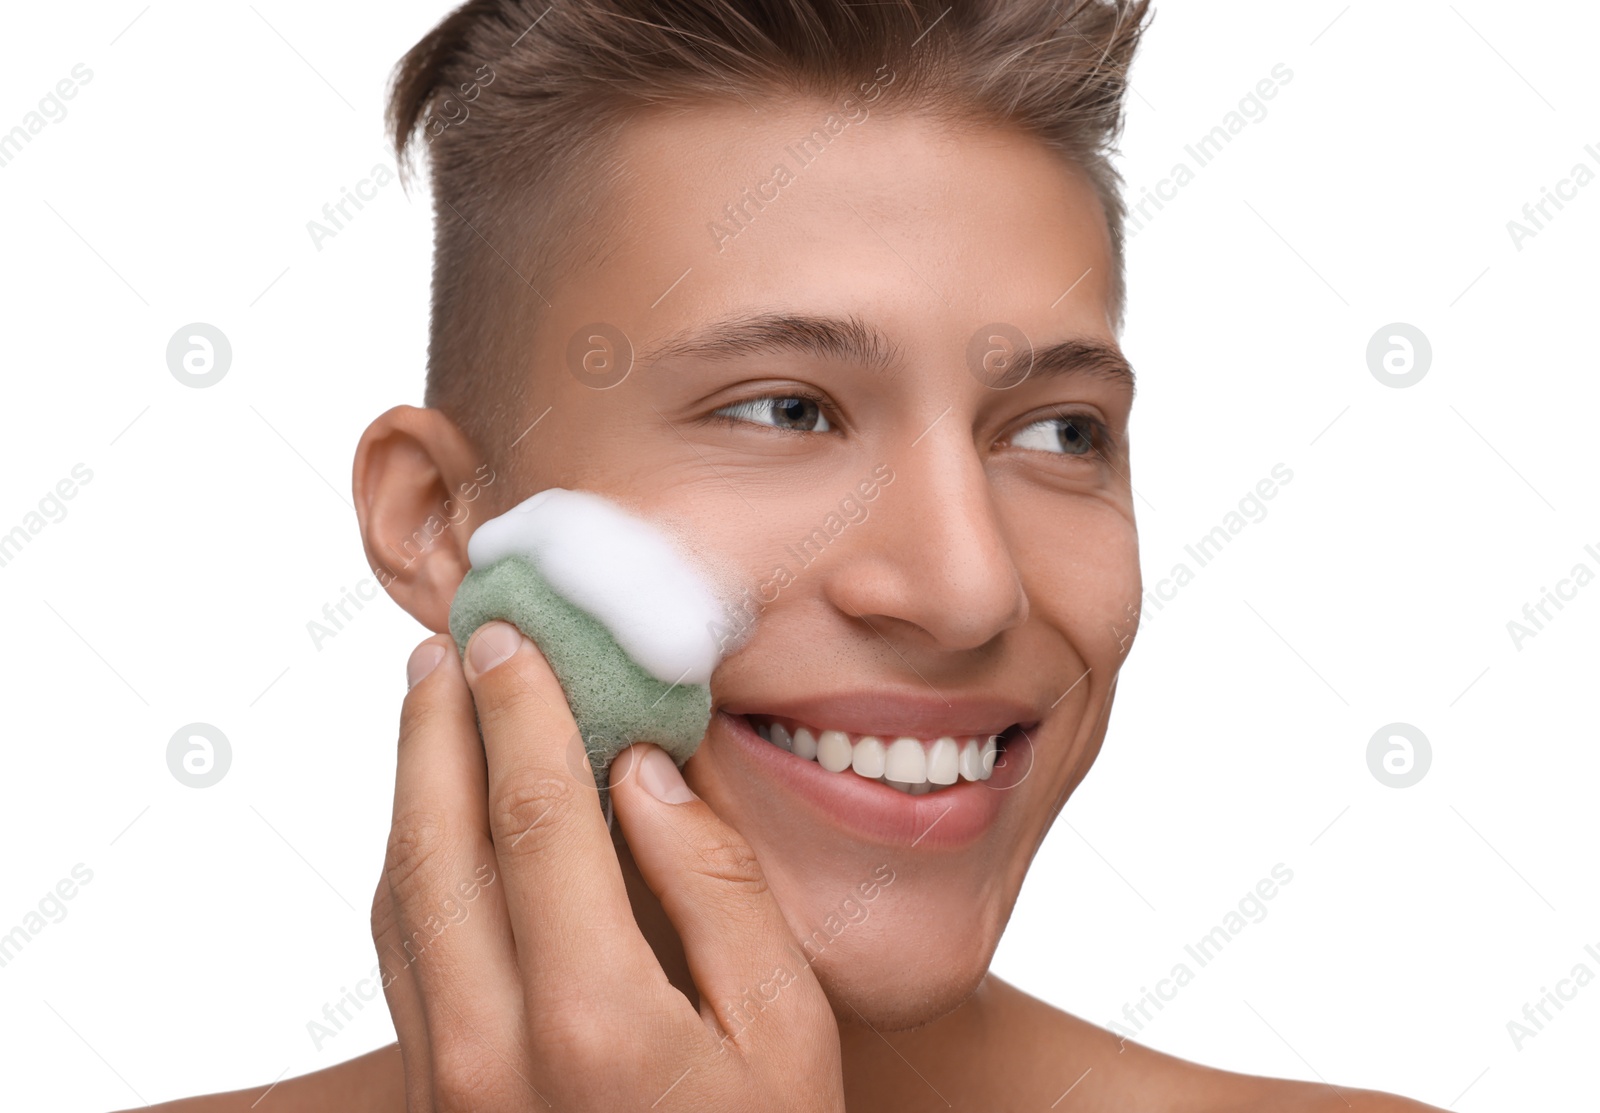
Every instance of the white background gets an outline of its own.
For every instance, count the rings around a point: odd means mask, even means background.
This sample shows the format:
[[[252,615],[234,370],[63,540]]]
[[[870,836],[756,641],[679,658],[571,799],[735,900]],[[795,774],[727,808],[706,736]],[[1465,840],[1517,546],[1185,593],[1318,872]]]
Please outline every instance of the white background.
[[[1462,1111],[1573,1107],[1593,1091],[1600,983],[1588,986],[1518,1051],[1506,1024],[1580,961],[1600,975],[1600,903],[1595,893],[1599,585],[1590,585],[1519,649],[1506,624],[1581,561],[1600,573],[1595,451],[1597,181],[1518,250],[1505,225],[1600,147],[1592,55],[1600,18],[1589,4],[1166,2],[1135,69],[1123,168],[1135,200],[1281,62],[1294,78],[1131,242],[1127,350],[1141,376],[1134,435],[1145,578],[1152,587],[1279,462],[1294,471],[1268,511],[1148,621],[1125,669],[1106,750],[1039,853],[994,970],[1068,1011],[1109,1024],[1280,862],[1294,881],[1139,1034],[1155,1048],[1231,1069],[1389,1089]],[[0,1083],[7,1108],[97,1110],[252,1084],[325,1067],[393,1039],[379,1002],[317,1050],[306,1025],[374,965],[366,912],[387,829],[402,661],[424,631],[384,598],[316,648],[305,625],[366,576],[348,491],[355,439],[377,412],[422,397],[431,229],[426,198],[389,185],[319,252],[305,224],[383,161],[382,94],[390,65],[445,12],[443,3],[134,3],[8,5],[0,130],[8,130],[81,61],[94,77],[1,173],[5,395],[0,532],[11,529],[79,462],[94,477],[0,574],[7,746],[0,810],[0,933],[16,925],[80,862],[94,877],[0,974]],[[195,720],[218,725],[232,743],[229,775],[203,792],[176,783],[164,756],[172,732]],[[179,385],[164,363],[168,338],[196,320],[221,327],[234,347],[228,376],[204,391]],[[1433,365],[1418,385],[1394,390],[1368,372],[1367,341],[1392,321],[1417,325],[1432,341]],[[1389,788],[1367,769],[1368,738],[1398,720],[1430,739],[1433,765],[1415,787]]]

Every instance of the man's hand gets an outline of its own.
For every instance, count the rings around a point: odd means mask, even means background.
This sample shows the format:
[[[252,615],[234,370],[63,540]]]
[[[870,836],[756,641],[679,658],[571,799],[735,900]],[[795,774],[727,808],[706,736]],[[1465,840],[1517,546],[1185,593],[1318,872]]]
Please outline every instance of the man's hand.
[[[635,745],[616,761],[611,777],[613,808],[639,869],[679,933],[702,1004],[698,1012],[670,982],[634,919],[573,716],[542,654],[513,626],[494,621],[473,634],[464,666],[444,634],[418,646],[407,672],[415,679],[402,708],[393,820],[385,869],[373,902],[373,932],[404,1063],[407,1101],[410,1110],[644,1109],[844,1111],[839,1041],[833,1012],[809,965],[795,960],[794,941],[747,842],[688,790],[668,754],[648,744]],[[723,1029],[712,1003],[747,999],[764,1004],[750,1023],[730,1034]]]

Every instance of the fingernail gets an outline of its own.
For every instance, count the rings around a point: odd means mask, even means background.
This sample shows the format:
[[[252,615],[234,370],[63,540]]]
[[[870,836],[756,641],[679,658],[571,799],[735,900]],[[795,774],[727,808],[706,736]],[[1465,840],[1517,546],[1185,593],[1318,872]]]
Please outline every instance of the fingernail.
[[[485,625],[474,633],[468,652],[469,661],[475,675],[482,675],[511,657],[521,645],[525,637],[517,628],[508,623],[496,620]]]
[[[437,642],[428,641],[417,646],[409,657],[406,668],[408,690],[424,679],[443,660],[445,648]]]
[[[637,768],[640,784],[649,794],[665,803],[678,804],[695,799],[695,795],[689,788],[672,758],[664,751],[651,745],[638,761]]]

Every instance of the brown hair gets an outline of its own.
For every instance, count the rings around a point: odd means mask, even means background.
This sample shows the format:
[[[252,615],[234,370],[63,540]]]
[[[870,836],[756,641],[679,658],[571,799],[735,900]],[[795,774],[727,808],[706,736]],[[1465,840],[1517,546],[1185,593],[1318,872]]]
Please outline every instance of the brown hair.
[[[425,405],[443,409],[491,457],[519,431],[513,426],[526,411],[526,358],[550,283],[565,265],[602,250],[604,230],[581,218],[604,202],[604,189],[627,173],[608,156],[616,133],[642,107],[789,95],[838,99],[892,71],[895,103],[954,119],[1005,122],[1026,129],[1086,171],[1104,208],[1112,244],[1111,311],[1119,329],[1124,299],[1121,179],[1109,160],[1120,132],[1127,71],[1145,24],[1149,0],[548,0],[468,0],[413,47],[395,68],[387,120],[403,174],[416,136],[426,137],[435,203],[433,298]]]

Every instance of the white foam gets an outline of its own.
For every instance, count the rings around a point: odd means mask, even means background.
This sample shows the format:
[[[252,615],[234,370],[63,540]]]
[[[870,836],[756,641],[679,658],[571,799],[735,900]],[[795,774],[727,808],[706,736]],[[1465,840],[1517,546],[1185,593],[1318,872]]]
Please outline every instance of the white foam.
[[[537,493],[503,514],[482,523],[468,540],[468,557],[473,568],[484,568],[511,554],[529,559],[560,595],[601,622],[629,656],[654,678],[669,684],[706,685],[722,653],[712,630],[724,620],[723,606],[710,583],[662,529],[594,493],[552,487]]]

